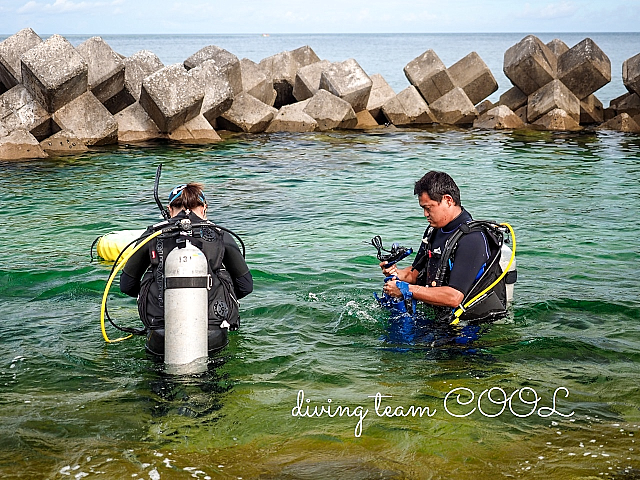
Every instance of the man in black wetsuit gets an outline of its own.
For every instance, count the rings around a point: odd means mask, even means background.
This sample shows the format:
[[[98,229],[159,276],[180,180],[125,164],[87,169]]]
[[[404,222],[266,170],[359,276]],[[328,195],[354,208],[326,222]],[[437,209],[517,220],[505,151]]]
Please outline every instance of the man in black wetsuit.
[[[170,251],[177,246],[178,242],[187,238],[203,251],[208,261],[208,272],[212,279],[213,284],[209,291],[209,303],[208,348],[210,352],[224,347],[227,343],[227,329],[236,329],[239,323],[238,300],[252,292],[253,288],[253,279],[245,260],[236,243],[228,232],[215,228],[213,223],[203,229],[204,234],[199,237],[173,236],[166,238],[158,237],[139,250],[127,261],[120,278],[120,288],[123,293],[138,298],[138,307],[141,319],[148,331],[146,347],[149,352],[160,355],[164,355],[163,263]],[[192,225],[206,223],[207,203],[200,184],[191,183],[175,187],[170,193],[168,208],[171,217],[168,221],[149,227],[145,233],[145,237],[151,235],[154,231],[187,218],[191,221]]]
[[[430,226],[425,232],[423,240],[412,266],[399,270],[395,264],[388,268],[385,261],[380,264],[385,276],[395,277],[385,283],[384,290],[390,296],[420,301],[438,307],[458,307],[476,280],[482,273],[490,256],[490,250],[484,233],[479,231],[469,233],[461,237],[458,244],[453,265],[450,265],[444,282],[438,286],[436,282],[436,273],[446,241],[461,224],[470,222],[473,218],[461,205],[459,188],[451,177],[443,172],[430,171],[415,183],[414,192]]]

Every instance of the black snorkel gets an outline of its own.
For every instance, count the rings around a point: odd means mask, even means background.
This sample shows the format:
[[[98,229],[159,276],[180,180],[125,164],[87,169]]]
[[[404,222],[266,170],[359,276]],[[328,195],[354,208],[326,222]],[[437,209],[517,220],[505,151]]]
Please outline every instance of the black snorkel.
[[[163,207],[158,195],[159,182],[162,168],[162,164],[159,164],[156,171],[154,187],[154,198],[157,205],[164,219],[167,220],[171,217],[170,216],[167,208]]]
[[[168,208],[163,206],[159,198],[158,192],[160,176],[161,176],[162,164],[159,164],[156,171],[154,187],[154,198],[157,205],[165,221],[171,219]],[[242,248],[242,253],[243,257],[246,257],[246,248],[244,243],[239,235],[229,229],[216,224],[212,224],[216,227],[227,232],[236,238],[239,242]],[[194,228],[199,227],[207,226],[211,225],[207,223],[205,224],[199,224],[193,225]],[[191,228],[187,229],[183,228],[183,230],[191,230]]]

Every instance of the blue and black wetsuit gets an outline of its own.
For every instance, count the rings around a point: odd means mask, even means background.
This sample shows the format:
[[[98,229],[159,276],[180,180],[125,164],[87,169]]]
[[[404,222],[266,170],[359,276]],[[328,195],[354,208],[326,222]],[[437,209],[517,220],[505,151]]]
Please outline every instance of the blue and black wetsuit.
[[[490,250],[485,234],[479,231],[470,233],[461,237],[456,248],[455,258],[450,259],[448,270],[443,283],[437,286],[447,285],[461,292],[466,295],[469,291],[480,274],[490,257]],[[419,271],[417,283],[423,286],[435,286],[436,274],[446,242],[461,224],[471,222],[473,217],[463,208],[461,214],[444,227],[437,229],[427,228],[422,242],[413,263],[412,268]]]

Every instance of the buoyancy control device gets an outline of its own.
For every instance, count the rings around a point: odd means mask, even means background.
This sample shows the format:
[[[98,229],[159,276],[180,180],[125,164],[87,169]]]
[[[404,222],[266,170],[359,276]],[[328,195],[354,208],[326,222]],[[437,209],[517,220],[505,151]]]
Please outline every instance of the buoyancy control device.
[[[473,232],[483,232],[487,241],[490,252],[489,258],[482,271],[478,273],[476,280],[461,302],[446,318],[454,325],[461,320],[474,321],[484,321],[504,316],[513,300],[513,287],[517,279],[515,255],[516,242],[515,233],[510,225],[506,223],[499,224],[493,221],[485,220],[474,220],[460,226],[447,240],[439,263],[435,281],[438,286],[446,284],[446,279],[455,261],[455,254],[458,243],[461,237]],[[506,233],[510,234],[513,248],[508,247]]]

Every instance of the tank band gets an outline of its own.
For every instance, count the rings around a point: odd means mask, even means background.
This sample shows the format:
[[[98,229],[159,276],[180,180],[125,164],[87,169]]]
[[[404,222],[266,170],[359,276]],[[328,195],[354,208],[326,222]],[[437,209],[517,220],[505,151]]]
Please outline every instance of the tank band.
[[[192,288],[208,288],[209,284],[209,277],[204,277],[165,277],[165,289]]]

